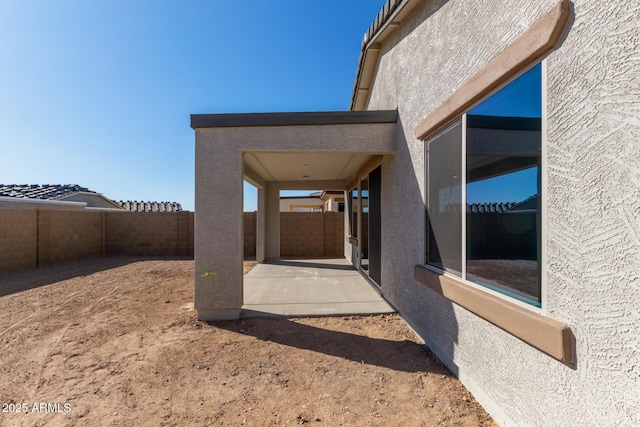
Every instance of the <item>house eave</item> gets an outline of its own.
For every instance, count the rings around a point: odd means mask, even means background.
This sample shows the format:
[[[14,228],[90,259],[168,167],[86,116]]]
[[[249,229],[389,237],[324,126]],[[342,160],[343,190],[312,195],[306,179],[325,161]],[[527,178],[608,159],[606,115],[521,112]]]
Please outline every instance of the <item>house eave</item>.
[[[375,74],[380,53],[381,42],[399,26],[408,14],[422,0],[387,0],[385,4],[363,37],[361,50],[358,62],[352,95],[351,99],[350,110],[355,111],[360,111],[364,110],[368,99],[372,81]]]

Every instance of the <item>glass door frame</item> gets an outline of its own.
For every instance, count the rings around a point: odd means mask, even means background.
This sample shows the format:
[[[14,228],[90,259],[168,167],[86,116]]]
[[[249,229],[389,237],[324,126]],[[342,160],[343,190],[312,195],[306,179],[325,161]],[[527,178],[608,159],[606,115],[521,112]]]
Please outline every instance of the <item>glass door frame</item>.
[[[357,267],[363,276],[379,290],[381,287],[381,217],[381,165],[379,164],[372,168],[365,174],[359,175],[357,188],[358,192],[358,248]],[[373,182],[372,177],[373,173],[375,178],[374,189],[380,195],[374,195],[375,206],[372,205],[371,191]],[[368,215],[366,223],[366,231],[364,227],[365,224],[364,217],[365,212]],[[362,185],[366,180],[366,190]],[[372,265],[372,248],[374,256]],[[375,210],[372,217],[372,206]],[[371,226],[378,224],[373,230]],[[363,264],[363,260],[366,260],[366,264]]]

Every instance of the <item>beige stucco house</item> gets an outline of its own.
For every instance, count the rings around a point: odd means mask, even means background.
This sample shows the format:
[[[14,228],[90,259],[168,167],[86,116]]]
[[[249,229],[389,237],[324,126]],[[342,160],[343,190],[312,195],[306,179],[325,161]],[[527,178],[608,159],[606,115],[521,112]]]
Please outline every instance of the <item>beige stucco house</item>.
[[[305,196],[280,196],[280,212],[344,212],[345,206],[345,197],[343,191],[321,191],[311,193]]]
[[[365,272],[425,343],[453,371],[501,426],[640,426],[640,85],[640,2],[618,1],[511,0],[496,2],[449,0],[389,0],[364,36],[350,112],[193,115],[196,143],[195,272],[217,271],[215,283],[195,274],[195,307],[201,320],[238,318],[242,304],[242,179],[258,186],[257,259],[261,261],[279,258],[279,191],[285,189],[321,189],[342,191],[350,206],[345,209],[344,257],[358,267],[369,264]],[[358,205],[367,196],[367,210]]]

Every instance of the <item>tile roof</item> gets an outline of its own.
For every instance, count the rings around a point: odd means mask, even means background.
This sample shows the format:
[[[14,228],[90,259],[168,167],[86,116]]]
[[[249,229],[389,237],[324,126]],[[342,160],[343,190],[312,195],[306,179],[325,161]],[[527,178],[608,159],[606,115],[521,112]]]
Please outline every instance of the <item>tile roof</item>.
[[[391,16],[402,2],[402,0],[387,0],[368,29],[363,38],[362,43],[363,51],[367,44],[373,37],[383,26],[387,22]]]
[[[74,184],[59,184],[53,185],[47,184],[41,185],[37,184],[33,185],[22,184],[24,185],[10,184],[0,184],[0,196],[9,197],[35,199],[54,200],[80,192],[96,193],[87,188]]]
[[[519,204],[512,202],[506,203],[479,203],[467,204],[467,213],[503,213],[509,210]]]
[[[54,200],[62,199],[73,194],[82,192],[87,193],[92,193],[102,197],[121,207],[126,210],[134,212],[173,212],[182,211],[181,203],[171,202],[127,201],[115,201],[107,198],[100,194],[85,187],[74,184],[59,184],[55,185],[43,184],[45,185],[36,184],[32,185],[26,184],[19,185],[15,184],[0,184],[0,196],[27,199]]]
[[[405,0],[387,0],[367,30],[364,34],[361,45],[361,50],[359,55],[354,84],[352,92],[350,110],[354,110],[356,106],[356,99],[361,77],[363,72],[366,53],[368,45],[374,38],[392,18],[394,14],[399,8]]]
[[[133,212],[173,212],[182,211],[181,203],[171,202],[162,202],[130,201],[120,201],[115,201],[115,203],[126,210]]]

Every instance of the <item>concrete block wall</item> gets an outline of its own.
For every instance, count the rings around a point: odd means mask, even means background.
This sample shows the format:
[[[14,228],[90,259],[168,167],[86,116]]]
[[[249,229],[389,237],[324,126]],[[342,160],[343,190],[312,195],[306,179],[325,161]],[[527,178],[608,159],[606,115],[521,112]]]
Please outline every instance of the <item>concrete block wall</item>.
[[[106,212],[105,217],[105,250],[107,254],[149,256],[189,255],[193,253],[193,212]]]
[[[100,255],[169,256],[194,256],[194,213],[185,211],[166,213],[152,212],[148,213],[128,212],[71,211],[43,209],[0,209],[0,273],[5,273]]]
[[[193,256],[194,252],[194,216],[193,212],[182,211],[176,212],[177,216],[177,245],[178,247],[176,255],[183,256]]]
[[[281,212],[280,217],[280,257],[324,257],[343,256],[343,231],[344,221],[342,213],[330,212]]]
[[[0,209],[0,273],[8,272],[37,267],[37,219],[38,210],[10,209]]]
[[[26,209],[0,209],[0,274],[98,255],[165,256],[192,256],[194,252],[194,212],[111,212]],[[315,213],[286,212],[281,214],[281,257],[343,257],[343,240],[344,214],[335,212]],[[254,257],[256,253],[256,227],[257,213],[247,211],[244,215],[244,247],[245,257]]]
[[[324,257],[324,220],[323,213],[280,212],[280,257]]]
[[[344,257],[344,214],[341,212],[325,212],[325,256]]]
[[[244,252],[244,258],[251,258],[256,256],[257,223],[257,212],[244,212],[243,216]]]
[[[103,254],[102,241],[103,237],[102,212],[47,210],[38,210],[38,248],[37,252],[38,266],[43,266],[58,262],[79,259]]]

